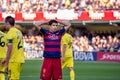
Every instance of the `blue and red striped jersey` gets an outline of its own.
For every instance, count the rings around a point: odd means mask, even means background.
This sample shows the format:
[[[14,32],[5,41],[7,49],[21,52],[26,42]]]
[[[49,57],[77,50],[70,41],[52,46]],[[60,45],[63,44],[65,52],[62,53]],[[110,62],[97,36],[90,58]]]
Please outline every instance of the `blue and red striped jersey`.
[[[61,56],[61,40],[62,36],[65,31],[65,28],[64,27],[59,30],[54,32],[50,32],[50,31],[43,28],[42,28],[39,30],[43,33],[44,37],[44,44],[45,48],[44,46],[44,52],[43,57],[48,58],[60,58]]]

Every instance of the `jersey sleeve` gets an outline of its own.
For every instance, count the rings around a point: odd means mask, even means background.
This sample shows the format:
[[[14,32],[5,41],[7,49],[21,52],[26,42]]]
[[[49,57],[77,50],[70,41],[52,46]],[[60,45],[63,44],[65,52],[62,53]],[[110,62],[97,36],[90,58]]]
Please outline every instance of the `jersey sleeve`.
[[[62,38],[62,44],[67,44],[67,37],[64,33],[64,36]]]
[[[60,30],[60,31],[62,35],[65,31],[65,28],[63,26]]]
[[[41,31],[43,35],[45,34],[47,30],[41,27],[40,31]]]
[[[15,34],[14,33],[11,29],[7,34],[6,37],[7,37],[7,41],[8,45],[12,44],[12,41]]]

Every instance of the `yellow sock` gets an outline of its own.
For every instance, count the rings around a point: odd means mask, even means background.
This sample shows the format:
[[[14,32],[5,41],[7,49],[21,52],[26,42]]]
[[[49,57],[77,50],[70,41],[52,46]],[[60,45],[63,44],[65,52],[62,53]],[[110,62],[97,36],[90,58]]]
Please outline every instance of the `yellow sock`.
[[[73,70],[71,71],[70,72],[70,80],[74,80],[75,76],[75,74]]]
[[[0,74],[0,80],[5,80],[5,75],[1,73]]]

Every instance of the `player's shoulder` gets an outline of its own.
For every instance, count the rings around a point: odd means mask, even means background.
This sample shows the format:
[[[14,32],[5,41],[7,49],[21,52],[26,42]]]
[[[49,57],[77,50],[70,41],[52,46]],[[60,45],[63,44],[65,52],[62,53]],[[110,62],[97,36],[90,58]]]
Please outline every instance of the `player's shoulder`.
[[[13,33],[15,29],[14,28],[10,28],[8,32],[8,33],[11,32]]]
[[[71,37],[71,35],[67,33],[65,33],[65,37]]]
[[[20,30],[14,27],[13,27],[8,31],[12,33],[21,32]]]
[[[14,29],[12,28],[11,27],[7,33],[7,35],[9,35],[14,33]]]
[[[62,37],[64,38],[68,38],[66,37],[68,36],[66,32],[65,35],[64,33]]]
[[[15,31],[19,30],[15,27],[12,27],[12,29],[11,27],[9,31]]]

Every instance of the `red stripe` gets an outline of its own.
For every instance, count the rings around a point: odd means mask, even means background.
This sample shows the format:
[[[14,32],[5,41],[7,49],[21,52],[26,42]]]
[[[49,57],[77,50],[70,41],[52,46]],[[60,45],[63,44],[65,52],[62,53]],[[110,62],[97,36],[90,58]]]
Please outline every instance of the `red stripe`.
[[[60,42],[45,42],[44,45],[55,45],[53,44],[57,45],[60,45]]]
[[[52,52],[56,51],[60,51],[60,48],[45,48],[44,51],[49,51],[51,52],[54,51]]]

